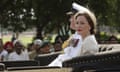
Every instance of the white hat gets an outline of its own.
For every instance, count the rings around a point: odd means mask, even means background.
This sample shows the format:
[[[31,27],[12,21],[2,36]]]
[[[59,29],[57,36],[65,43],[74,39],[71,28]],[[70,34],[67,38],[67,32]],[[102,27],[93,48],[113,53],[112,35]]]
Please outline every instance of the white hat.
[[[40,45],[41,46],[43,42],[41,41],[43,40],[37,39],[34,41],[34,45]]]
[[[22,45],[24,44],[19,40],[17,38],[15,41],[14,39],[13,45],[14,45],[18,42]]]
[[[74,3],[73,2],[72,7],[78,11],[78,13],[82,13],[80,14],[85,13],[87,13],[93,22],[95,26],[96,24],[96,18],[93,12],[92,13],[89,9],[82,6],[76,3]]]
[[[90,11],[86,8],[74,2],[75,3],[72,3],[73,10],[74,8],[75,10],[80,11],[88,12]]]
[[[73,15],[79,11],[79,8],[77,6],[79,5],[76,3],[72,3],[72,7],[70,11],[65,14],[69,15],[73,14]]]

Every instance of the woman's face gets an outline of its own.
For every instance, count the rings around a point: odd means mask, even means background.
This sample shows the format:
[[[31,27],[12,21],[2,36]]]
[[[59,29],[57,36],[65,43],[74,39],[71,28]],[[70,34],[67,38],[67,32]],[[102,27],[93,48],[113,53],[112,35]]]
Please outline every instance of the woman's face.
[[[91,28],[85,16],[83,15],[81,15],[77,17],[76,20],[75,26],[78,34],[83,35],[81,36],[85,36],[89,34],[90,34],[90,30]]]

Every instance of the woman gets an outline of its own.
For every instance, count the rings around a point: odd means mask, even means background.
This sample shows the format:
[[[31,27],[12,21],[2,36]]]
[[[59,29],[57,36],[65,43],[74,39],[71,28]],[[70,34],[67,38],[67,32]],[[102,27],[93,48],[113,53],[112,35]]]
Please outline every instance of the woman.
[[[98,52],[98,47],[97,42],[94,35],[95,34],[96,20],[95,16],[92,12],[88,11],[90,12],[78,11],[80,12],[76,13],[75,17],[76,23],[75,24],[76,30],[79,35],[81,35],[82,39],[82,45],[81,49],[80,56],[85,55],[96,54],[94,53]]]
[[[58,56],[53,62],[48,65],[51,66],[58,66],[62,67],[62,63],[63,61],[71,59],[75,57],[87,55],[91,55],[96,53],[97,51],[98,53],[98,47],[97,42],[94,35],[95,31],[96,19],[93,13],[89,11],[79,11],[79,12],[75,14],[74,19],[75,17],[75,24],[76,32],[71,38],[71,40],[68,47],[64,49],[64,51],[65,53]]]

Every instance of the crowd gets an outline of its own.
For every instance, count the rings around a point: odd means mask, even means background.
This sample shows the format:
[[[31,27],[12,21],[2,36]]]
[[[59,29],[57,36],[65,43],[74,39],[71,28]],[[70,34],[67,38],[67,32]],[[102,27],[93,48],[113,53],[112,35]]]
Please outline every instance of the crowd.
[[[3,44],[3,40],[1,38],[0,41],[0,61],[16,61],[20,60],[18,61],[23,60],[34,60],[34,58],[38,55],[42,54],[46,54],[55,52],[60,51],[62,50],[61,43],[58,41],[54,43],[50,43],[49,41],[43,41],[39,39],[35,39],[32,43],[30,43],[26,46],[24,46],[24,45],[20,40],[16,39],[13,41],[14,40],[10,41],[7,41],[7,42]]]

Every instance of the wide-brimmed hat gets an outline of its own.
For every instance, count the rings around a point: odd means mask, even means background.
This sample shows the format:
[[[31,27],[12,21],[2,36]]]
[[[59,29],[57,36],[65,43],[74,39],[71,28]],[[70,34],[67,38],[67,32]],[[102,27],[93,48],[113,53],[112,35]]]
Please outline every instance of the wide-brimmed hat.
[[[78,10],[78,12],[76,13],[82,13],[80,14],[84,13],[88,14],[92,21],[95,26],[96,24],[96,18],[93,12],[87,8],[83,6],[76,3],[74,3],[72,4],[74,9]],[[76,14],[76,15],[77,15],[78,14]]]

